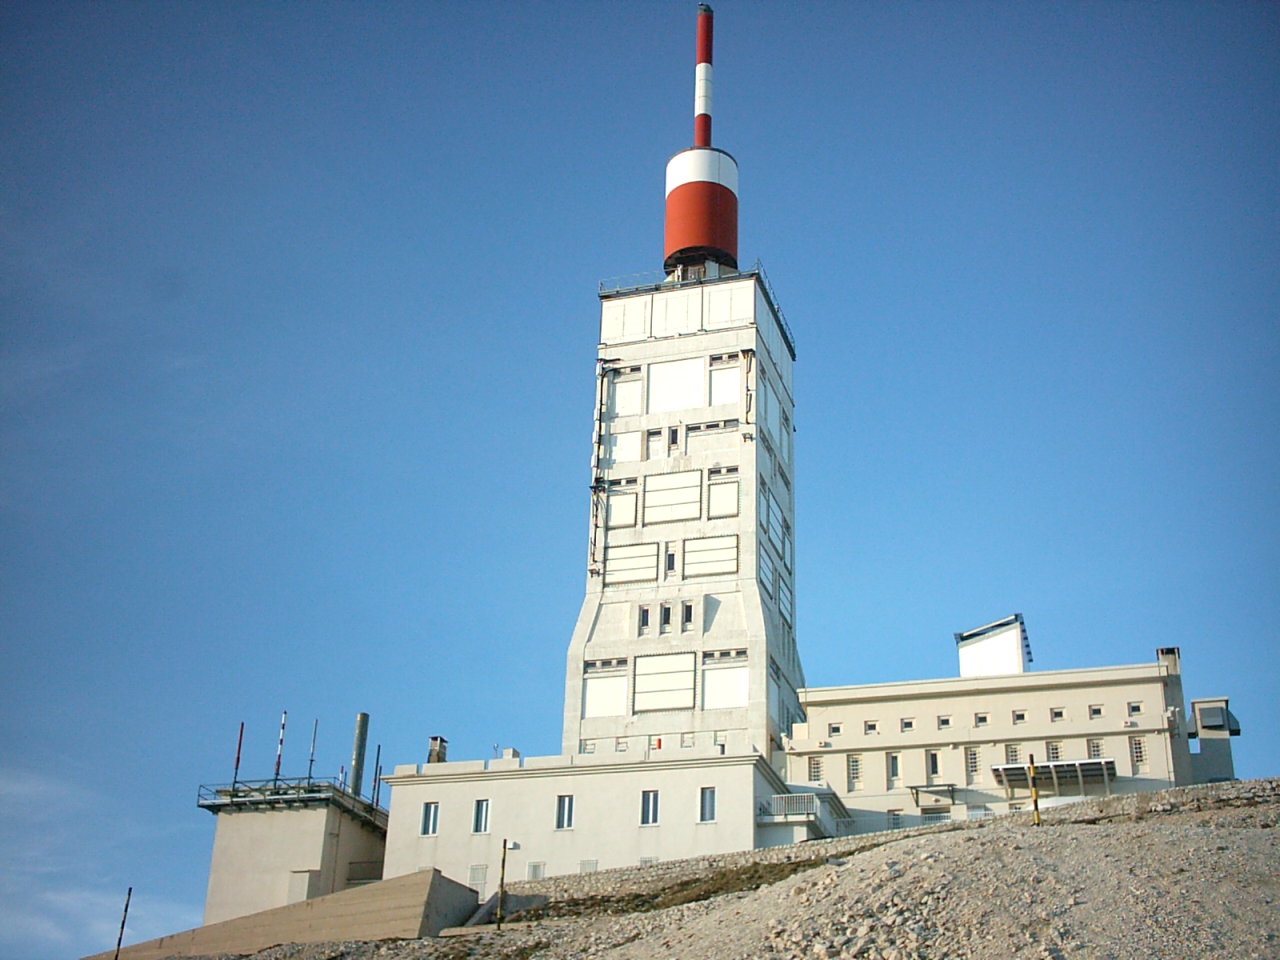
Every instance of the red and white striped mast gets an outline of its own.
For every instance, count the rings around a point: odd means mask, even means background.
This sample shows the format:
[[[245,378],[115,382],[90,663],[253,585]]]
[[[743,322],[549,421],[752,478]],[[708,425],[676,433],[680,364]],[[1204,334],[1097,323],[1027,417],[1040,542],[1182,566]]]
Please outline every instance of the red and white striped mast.
[[[664,269],[671,271],[681,268],[713,263],[733,269],[737,268],[738,167],[734,158],[726,152],[711,146],[713,12],[707,4],[700,4],[697,17],[694,113],[694,145],[674,155],[666,166],[666,208],[664,238]]]

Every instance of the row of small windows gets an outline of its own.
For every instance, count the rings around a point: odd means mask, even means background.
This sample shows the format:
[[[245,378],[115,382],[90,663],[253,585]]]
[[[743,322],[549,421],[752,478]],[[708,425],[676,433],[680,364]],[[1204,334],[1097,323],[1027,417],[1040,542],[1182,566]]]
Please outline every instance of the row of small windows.
[[[1049,707],[1047,716],[1051,722],[1058,722],[1067,720],[1067,711],[1065,707]],[[987,711],[980,711],[973,714],[973,727],[987,727],[991,722],[991,713]],[[1132,717],[1141,715],[1144,711],[1143,701],[1131,701],[1126,704],[1126,715]],[[904,732],[911,732],[917,729],[917,719],[912,717],[899,718],[899,731]],[[1088,719],[1099,719],[1105,717],[1105,706],[1101,704],[1092,704],[1087,707]],[[863,720],[863,734],[875,734],[881,732],[881,720]],[[1016,725],[1027,722],[1029,712],[1024,709],[1013,709],[1011,713],[1011,722]],[[841,722],[830,722],[827,728],[827,737],[843,736],[845,724]],[[939,730],[951,729],[953,725],[953,717],[949,715],[937,715],[936,726]]]
[[[658,790],[642,790],[640,797],[639,822],[642,826],[657,825],[660,821],[660,798]],[[575,795],[557,795],[555,804],[554,821],[556,831],[573,829],[575,821]],[[421,836],[435,836],[439,834],[440,820],[440,801],[428,801],[423,803],[421,818]],[[700,787],[698,799],[698,822],[710,823],[716,820],[716,787]],[[489,798],[473,800],[471,832],[475,834],[489,833],[491,802]]]
[[[615,752],[628,752],[633,739],[639,739],[646,743],[649,750],[661,750],[666,745],[674,745],[677,741],[681,749],[696,747],[696,735],[692,732],[684,732],[679,734],[656,734],[633,738],[625,737],[609,738],[603,741],[599,739],[583,739],[579,741],[579,754],[595,754],[599,745],[603,743],[607,746],[611,741]],[[713,744],[723,750],[728,741],[728,731],[715,731],[712,735]]]
[[[848,754],[843,758],[847,792],[855,792],[864,788],[864,763],[862,754]],[[968,745],[964,750],[964,771],[967,785],[977,782],[982,778],[982,747]],[[1129,736],[1127,742],[1130,761],[1135,773],[1147,769],[1148,755],[1145,736]],[[890,787],[898,786],[902,776],[902,752],[884,753],[886,781]],[[834,757],[815,755],[807,758],[807,777],[810,782],[821,783],[826,781],[826,763]],[[923,757],[925,776],[931,779],[941,776],[941,750],[926,750]],[[1005,743],[1003,747],[1003,763],[1009,765],[1024,763],[1024,743]],[[1064,741],[1045,741],[1042,760],[1046,762],[1058,762],[1065,759]],[[1104,744],[1102,738],[1086,738],[1084,759],[1096,760],[1104,758]]]

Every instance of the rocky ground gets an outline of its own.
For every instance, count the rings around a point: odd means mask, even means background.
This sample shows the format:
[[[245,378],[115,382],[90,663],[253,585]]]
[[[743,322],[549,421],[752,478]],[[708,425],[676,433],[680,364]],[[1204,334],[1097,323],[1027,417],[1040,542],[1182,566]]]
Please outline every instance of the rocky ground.
[[[1021,818],[993,820],[943,833],[909,837],[791,873],[725,876],[718,892],[713,879],[692,893],[575,901],[530,922],[443,939],[279,946],[253,955],[253,960],[462,960],[468,958],[563,960],[604,957],[613,960],[738,960],[742,958],[866,958],[870,960],[988,960],[1086,958],[1093,960],[1190,960],[1194,958],[1280,958],[1280,781],[1255,781],[1206,800],[1162,802],[1121,814],[1060,808],[1038,829]],[[708,899],[664,905],[692,895]]]

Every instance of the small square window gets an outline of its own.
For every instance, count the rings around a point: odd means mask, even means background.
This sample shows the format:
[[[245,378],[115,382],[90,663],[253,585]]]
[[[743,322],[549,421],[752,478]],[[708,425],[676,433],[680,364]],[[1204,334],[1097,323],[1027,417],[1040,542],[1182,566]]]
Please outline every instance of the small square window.
[[[1137,716],[1143,712],[1143,706],[1142,702],[1133,701],[1127,704],[1127,711],[1129,716]]]
[[[692,748],[695,744],[695,735],[691,732],[683,732],[681,735],[681,748]]]
[[[834,737],[842,735],[842,723],[829,723],[827,732],[829,737]]]
[[[1104,716],[1103,705],[1093,704],[1088,707],[1088,715],[1090,719],[1098,719]]]
[[[937,725],[938,729],[950,729],[952,721],[950,716],[937,716]]]
[[[1059,707],[1052,707],[1050,710],[1050,718],[1052,722],[1057,722],[1065,720],[1065,708]]]
[[[974,718],[974,726],[978,727],[987,725],[989,721],[989,714],[983,712],[975,713]]]
[[[872,720],[866,720],[864,723],[864,734],[873,734],[878,732],[878,721]]]
[[[909,732],[914,730],[914,718],[902,718],[900,722],[902,732]]]
[[[1012,722],[1016,724],[1024,723],[1026,720],[1026,710],[1014,710],[1012,713]]]

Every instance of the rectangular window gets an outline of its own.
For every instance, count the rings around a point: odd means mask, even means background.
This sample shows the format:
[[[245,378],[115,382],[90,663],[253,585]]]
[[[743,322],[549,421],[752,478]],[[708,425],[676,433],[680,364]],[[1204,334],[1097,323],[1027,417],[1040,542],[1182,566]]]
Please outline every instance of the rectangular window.
[[[660,607],[660,630],[663,632],[670,630],[672,617],[671,605],[663,603]]]
[[[702,787],[700,793],[700,822],[713,822],[716,818],[716,787]]]
[[[558,795],[556,809],[556,829],[562,830],[573,828],[574,810],[574,795]]]
[[[581,739],[579,745],[579,752],[582,754],[594,754],[596,749],[596,741],[592,739]]]
[[[651,614],[650,607],[641,605],[639,608],[638,625],[639,632],[642,634],[649,628]]]
[[[479,799],[474,802],[473,817],[473,833],[487,833],[489,830],[489,823],[490,801],[487,799]]]
[[[1130,757],[1135,771],[1145,768],[1147,761],[1147,753],[1145,743],[1145,738],[1140,736],[1132,736],[1128,738]]]
[[[986,726],[989,721],[989,714],[982,712],[974,714],[974,726],[979,727]]]
[[[682,732],[680,744],[681,748],[691,748],[695,746],[695,734],[691,732]]]
[[[809,782],[817,783],[823,781],[823,758],[820,756],[809,756],[807,763],[808,778]]]
[[[914,718],[902,718],[900,722],[902,732],[909,732],[914,730]]]
[[[902,809],[892,809],[887,811],[887,828],[892,830],[899,829],[903,826],[902,819]]]
[[[624,737],[616,737],[614,746],[615,752],[627,752],[629,748],[629,741]]]
[[[1143,710],[1143,706],[1142,702],[1128,702],[1127,707],[1128,716],[1136,716],[1141,714]]]
[[[864,734],[873,734],[878,732],[878,721],[872,720],[864,721]]]
[[[1090,719],[1098,719],[1104,716],[1103,705],[1093,704],[1088,707],[1088,714]]]
[[[887,777],[891,784],[900,778],[900,754],[896,752],[886,753],[886,761]]]
[[[432,836],[438,834],[438,826],[439,802],[425,802],[422,807],[421,834],[425,836]]]
[[[1050,718],[1052,722],[1057,722],[1065,720],[1065,708],[1061,707],[1052,707],[1050,710]]]
[[[965,766],[967,783],[972,784],[979,780],[981,771],[981,759],[980,748],[971,746],[965,748]]]
[[[476,891],[483,901],[485,894],[485,889],[487,878],[487,864],[471,864],[468,870],[468,878],[467,885]]]
[[[935,777],[939,776],[940,770],[940,753],[935,750],[926,751],[926,772],[929,777]]]
[[[1103,740],[1095,738],[1090,738],[1086,740],[1087,756],[1088,759],[1101,759],[1103,756]]]
[[[857,754],[849,754],[847,757],[847,770],[848,790],[851,792],[861,789],[862,783],[862,768],[861,755]]]
[[[840,736],[842,732],[842,724],[838,723],[828,723],[828,736],[833,737]]]
[[[1020,744],[1014,743],[1007,743],[1005,746],[1005,764],[1016,764],[1020,763]]]
[[[694,604],[689,601],[685,601],[682,605],[681,626],[683,630],[688,630],[692,628],[694,617]]]
[[[641,816],[640,821],[642,825],[656,825],[659,821],[659,791],[655,790],[642,791],[641,804]]]
[[[1012,713],[1012,722],[1016,724],[1024,723],[1026,720],[1026,710],[1014,710]]]
[[[545,862],[539,861],[531,861],[527,863],[526,872],[526,879],[531,880],[537,880],[545,878]]]
[[[1049,741],[1045,743],[1046,751],[1046,759],[1051,762],[1055,762],[1062,759],[1062,741]]]
[[[951,716],[937,716],[937,729],[949,729],[951,726]]]
[[[713,483],[708,486],[708,518],[717,518],[737,516],[740,508],[740,501],[739,482],[735,481],[723,483]]]

